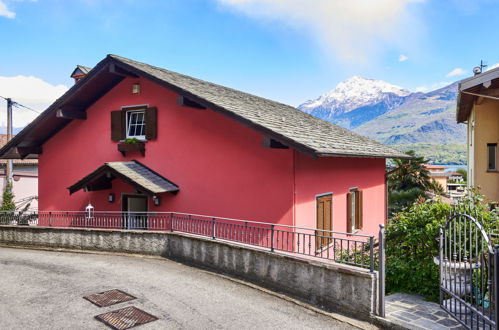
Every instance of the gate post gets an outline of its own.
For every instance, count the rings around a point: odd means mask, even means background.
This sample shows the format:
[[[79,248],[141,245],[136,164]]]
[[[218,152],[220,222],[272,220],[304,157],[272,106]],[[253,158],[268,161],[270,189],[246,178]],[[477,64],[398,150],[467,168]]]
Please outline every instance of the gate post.
[[[379,238],[379,256],[378,279],[378,313],[380,317],[385,317],[385,225],[380,223]]]
[[[444,261],[443,244],[443,239],[444,235],[443,231],[443,227],[441,224],[439,227],[439,301],[441,306],[443,303],[443,298],[442,287],[443,283],[442,279],[443,265]]]
[[[498,316],[499,318],[499,306],[498,302],[499,292],[499,245],[494,245],[494,274],[493,278],[494,294],[493,300],[494,308],[495,320],[496,330],[498,327],[499,321]]]

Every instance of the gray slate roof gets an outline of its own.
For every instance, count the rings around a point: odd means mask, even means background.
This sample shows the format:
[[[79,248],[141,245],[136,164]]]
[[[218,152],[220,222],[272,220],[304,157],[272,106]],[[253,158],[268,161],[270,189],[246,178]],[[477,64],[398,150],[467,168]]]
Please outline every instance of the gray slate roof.
[[[146,166],[136,161],[119,161],[117,162],[107,162],[68,188],[71,194],[86,187],[91,187],[97,182],[101,182],[102,180],[111,181],[116,177],[121,179],[140,190],[149,194],[158,194],[168,192],[175,192],[179,191],[179,187],[175,184],[152,170]],[[94,190],[105,189],[100,187]],[[110,173],[114,175],[109,176]]]
[[[374,141],[348,130],[305,113],[291,106],[229,88],[150,65],[114,55],[108,55],[112,58],[150,75],[168,84],[173,85],[208,102],[247,120],[256,125],[271,131],[313,151],[318,156],[351,156],[397,158],[408,158],[406,154]]]
[[[92,68],[81,65],[77,65],[77,68],[80,69],[81,72],[85,74],[89,74],[88,73]]]
[[[121,162],[107,162],[104,164],[123,176],[136,183],[136,184],[149,191],[156,194],[167,192],[179,191],[179,187],[163,177],[157,174],[144,165],[134,161],[125,161]]]

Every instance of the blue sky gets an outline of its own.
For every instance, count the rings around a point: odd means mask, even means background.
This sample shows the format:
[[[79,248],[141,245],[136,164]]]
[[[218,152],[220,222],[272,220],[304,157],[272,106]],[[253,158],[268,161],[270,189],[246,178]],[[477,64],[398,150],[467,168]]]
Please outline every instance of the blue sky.
[[[430,90],[470,75],[471,69],[483,59],[491,66],[499,62],[499,53],[494,24],[499,16],[499,1],[485,0],[206,0],[23,0],[0,0],[0,34],[2,42],[0,57],[0,96],[12,96],[40,110],[72,83],[69,76],[76,64],[93,66],[109,53],[113,53],[242,90],[296,106],[333,88],[337,83],[354,75],[383,80],[411,90]],[[33,77],[30,83],[24,83],[25,77]]]

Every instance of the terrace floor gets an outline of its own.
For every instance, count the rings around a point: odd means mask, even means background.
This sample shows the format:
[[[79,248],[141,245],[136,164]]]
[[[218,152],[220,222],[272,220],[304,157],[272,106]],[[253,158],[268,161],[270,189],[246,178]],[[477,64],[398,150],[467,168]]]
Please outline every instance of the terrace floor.
[[[465,329],[436,303],[425,301],[421,296],[402,293],[398,293],[385,297],[386,304],[385,308],[387,320],[393,323],[408,329],[420,330],[425,329],[437,330],[458,329]]]

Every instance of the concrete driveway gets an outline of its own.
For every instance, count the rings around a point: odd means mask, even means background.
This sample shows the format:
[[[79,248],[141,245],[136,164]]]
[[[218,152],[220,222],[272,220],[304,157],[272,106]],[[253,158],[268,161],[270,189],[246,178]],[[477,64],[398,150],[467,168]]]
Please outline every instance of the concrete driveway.
[[[0,247],[0,329],[110,329],[93,316],[129,306],[135,306],[159,318],[159,320],[140,326],[140,329],[335,329],[350,329],[355,327],[245,285],[220,276],[165,259],[149,258],[108,254],[89,254],[6,248]],[[81,297],[112,289],[120,289],[139,299],[103,308],[94,305]]]

